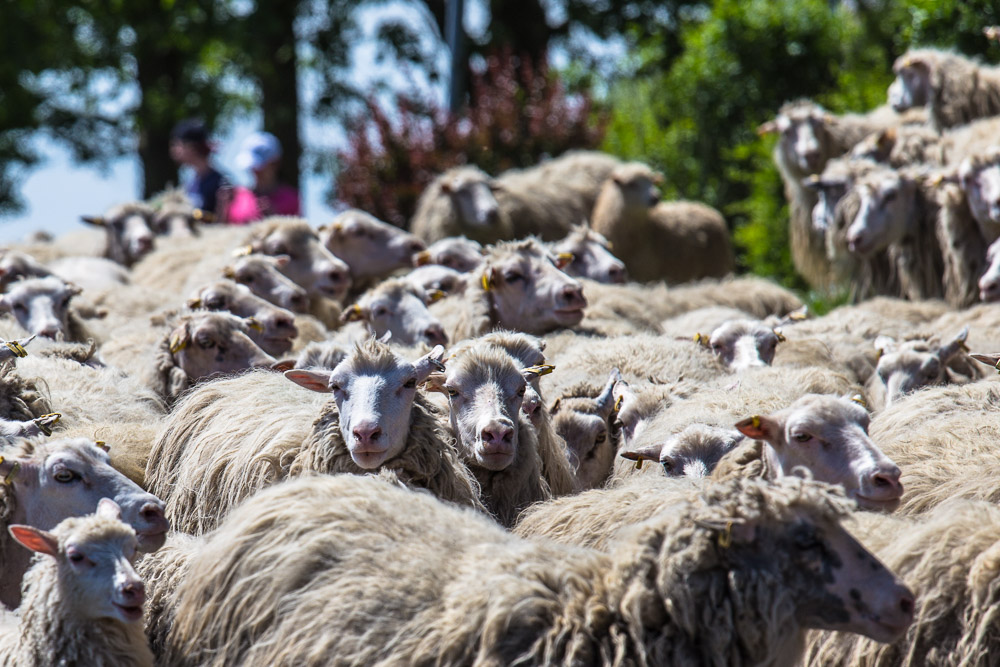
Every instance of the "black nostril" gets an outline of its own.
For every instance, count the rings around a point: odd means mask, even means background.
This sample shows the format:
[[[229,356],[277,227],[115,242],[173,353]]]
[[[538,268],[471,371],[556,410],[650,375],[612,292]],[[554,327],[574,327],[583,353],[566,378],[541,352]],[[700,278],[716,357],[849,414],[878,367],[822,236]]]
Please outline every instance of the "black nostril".
[[[164,516],[164,511],[162,507],[154,504],[146,504],[140,511],[140,516],[147,521],[151,521],[163,518]]]
[[[905,596],[900,601],[900,610],[904,613],[908,614],[912,614],[914,610],[915,603],[913,597]]]

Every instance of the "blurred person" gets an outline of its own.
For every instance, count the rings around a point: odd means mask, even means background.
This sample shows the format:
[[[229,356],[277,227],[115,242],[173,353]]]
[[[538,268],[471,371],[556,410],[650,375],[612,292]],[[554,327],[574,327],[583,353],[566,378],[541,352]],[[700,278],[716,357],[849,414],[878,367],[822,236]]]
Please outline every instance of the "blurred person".
[[[185,192],[195,207],[218,215],[220,209],[219,192],[228,188],[229,184],[224,175],[212,166],[210,158],[213,150],[208,140],[208,134],[203,122],[189,118],[177,124],[171,132],[170,155],[173,160],[181,165],[190,167],[195,175],[184,187]]]
[[[230,224],[244,224],[272,215],[301,215],[299,192],[293,187],[279,182],[278,174],[282,152],[280,143],[274,135],[266,132],[257,132],[246,138],[236,159],[237,166],[251,171],[254,177],[253,189],[239,186],[233,188],[231,200],[228,205],[227,218]]]

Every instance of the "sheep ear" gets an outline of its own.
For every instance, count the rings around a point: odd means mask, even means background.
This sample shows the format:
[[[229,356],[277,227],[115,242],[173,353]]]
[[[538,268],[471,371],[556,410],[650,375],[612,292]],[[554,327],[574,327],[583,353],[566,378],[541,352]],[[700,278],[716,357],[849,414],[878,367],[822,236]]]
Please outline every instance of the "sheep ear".
[[[426,377],[424,384],[425,391],[434,391],[440,393],[447,394],[448,392],[445,386],[446,376],[444,372],[433,372]]]
[[[640,466],[642,461],[651,461],[658,462],[662,451],[662,445],[658,444],[654,444],[643,447],[633,448],[625,448],[618,454],[623,458],[639,462]]]
[[[184,322],[174,329],[171,333],[168,340],[169,346],[169,352],[172,354],[179,352],[187,347],[190,341],[190,333],[188,327],[188,322]]]
[[[486,183],[492,192],[502,192],[506,190],[504,184],[496,180],[492,179]]]
[[[566,252],[557,254],[554,261],[556,267],[561,270],[569,266],[574,260],[574,254],[572,253]]]
[[[283,372],[295,369],[296,359],[284,359],[276,362],[270,366],[271,369],[279,372]]]
[[[1000,372],[1000,354],[987,354],[973,353],[969,355],[977,361],[990,366],[996,369]]]
[[[893,352],[896,348],[896,342],[894,338],[880,334],[874,341],[874,346],[878,353],[879,357]]]
[[[57,538],[53,534],[28,525],[12,524],[8,528],[10,534],[18,543],[32,551],[49,555],[54,557],[58,555],[59,551]]]
[[[280,269],[285,267],[291,260],[291,256],[282,254],[284,255],[276,255],[272,257],[276,266]]]
[[[435,371],[439,373],[445,371],[445,366],[442,361],[444,354],[444,347],[438,344],[428,353],[417,360],[414,364],[417,376],[417,384],[425,382]]]
[[[87,224],[98,226],[102,227],[106,225],[106,221],[103,217],[99,216],[81,216],[81,221]]]
[[[284,376],[291,381],[309,390],[322,393],[330,393],[331,389],[329,383],[332,375],[332,371],[324,370],[311,370],[293,369],[284,372]]]
[[[420,267],[426,265],[430,263],[432,258],[431,253],[427,250],[423,250],[413,255],[412,260],[414,267]]]
[[[609,375],[609,377],[600,394],[597,396],[596,401],[600,415],[606,419],[613,411],[615,404],[615,400],[614,389],[617,382],[622,381],[622,377],[618,368],[614,368]]]
[[[759,136],[763,136],[777,132],[777,124],[775,120],[771,120],[764,123],[759,126],[756,131]]]
[[[779,441],[781,432],[781,425],[774,419],[768,416],[754,415],[735,424],[735,428],[747,437],[758,440],[763,440],[773,444]]]
[[[361,321],[366,319],[364,310],[357,304],[353,304],[345,309],[341,314],[340,319],[342,323],[357,321]]]
[[[0,311],[7,312],[11,311],[13,305],[10,301],[8,295],[0,295]]]
[[[445,193],[450,193],[453,191],[454,187],[451,181],[446,179],[441,181],[440,186],[441,191]]]
[[[102,498],[98,504],[96,515],[102,517],[117,520],[121,520],[122,513],[119,505],[113,500],[109,498]]]
[[[195,297],[187,300],[186,307],[192,310],[196,309],[201,308],[202,304],[202,299]]]
[[[490,267],[486,267],[480,279],[480,285],[484,291],[491,291],[496,285],[496,272],[494,268]]]
[[[967,340],[969,331],[967,324],[954,338],[945,345],[939,348],[937,355],[942,362],[946,363],[961,352],[968,352],[968,348],[965,341]]]
[[[427,304],[435,303],[440,300],[447,296],[445,292],[439,289],[433,289],[425,291],[425,300]]]

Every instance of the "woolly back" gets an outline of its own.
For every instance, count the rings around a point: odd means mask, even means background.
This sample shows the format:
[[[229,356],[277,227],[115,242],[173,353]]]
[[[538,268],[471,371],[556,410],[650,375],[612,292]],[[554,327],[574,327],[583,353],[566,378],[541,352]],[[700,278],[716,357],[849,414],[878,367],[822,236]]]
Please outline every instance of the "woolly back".
[[[281,216],[272,216],[254,225],[246,239],[247,243],[252,244],[265,239],[273,233],[280,230],[286,234],[288,239],[292,243],[307,239],[318,239],[318,234],[307,221],[301,218]]]
[[[0,364],[0,418],[11,420],[25,421],[30,420],[52,411],[49,402],[42,394],[34,381],[21,376],[13,363]]]

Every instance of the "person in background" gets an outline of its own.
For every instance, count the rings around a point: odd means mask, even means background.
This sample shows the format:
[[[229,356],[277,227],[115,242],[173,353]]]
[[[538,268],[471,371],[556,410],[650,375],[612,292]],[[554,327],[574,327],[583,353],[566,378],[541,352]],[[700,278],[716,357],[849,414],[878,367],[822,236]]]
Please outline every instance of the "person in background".
[[[222,173],[213,167],[210,160],[212,148],[208,140],[208,133],[203,123],[197,120],[190,119],[178,123],[171,132],[170,154],[172,159],[181,165],[191,167],[194,172],[194,176],[185,187],[185,192],[195,207],[215,214],[219,214],[219,191],[230,187]]]
[[[252,171],[255,182],[252,189],[238,186],[233,189],[227,212],[227,219],[230,224],[244,224],[272,215],[300,215],[300,201],[298,192],[295,188],[278,182],[278,173],[282,152],[280,143],[274,135],[266,132],[255,132],[244,141],[236,158],[236,163],[238,167]]]

